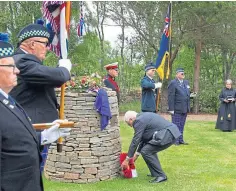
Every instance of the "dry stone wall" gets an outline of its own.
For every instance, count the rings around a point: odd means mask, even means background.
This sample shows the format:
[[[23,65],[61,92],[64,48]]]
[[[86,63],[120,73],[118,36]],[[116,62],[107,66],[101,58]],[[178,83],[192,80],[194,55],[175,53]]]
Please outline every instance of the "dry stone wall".
[[[94,104],[96,96],[96,93],[85,93],[69,92],[65,93],[65,118],[75,122],[75,128],[71,131],[71,135],[64,140],[63,149],[62,153],[57,153],[56,144],[52,144],[50,147],[45,168],[45,177],[49,179],[65,182],[84,183],[95,182],[114,178],[119,175],[119,157],[121,150],[121,146],[119,126],[119,116],[116,92],[112,91],[107,91],[109,101],[112,115],[112,118],[105,130],[101,131],[100,126],[100,116],[94,108]]]

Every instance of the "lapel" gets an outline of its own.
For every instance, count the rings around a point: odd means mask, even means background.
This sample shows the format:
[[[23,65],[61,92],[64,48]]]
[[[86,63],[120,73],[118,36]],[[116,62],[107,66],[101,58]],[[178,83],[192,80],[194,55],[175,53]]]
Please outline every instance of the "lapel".
[[[34,129],[26,114],[25,112],[25,115],[18,109],[15,107],[17,106],[18,107],[24,111],[22,107],[17,103],[16,104],[16,106],[15,106],[12,105],[7,98],[5,98],[0,92],[0,102],[2,102],[4,106],[12,112],[23,124],[29,132],[34,138],[34,140],[35,140],[37,144],[38,142],[35,130]]]
[[[146,79],[151,82],[154,83],[155,83],[155,81],[147,76],[146,75]]]
[[[176,82],[178,86],[178,87],[182,88],[181,85],[180,81],[176,78]]]
[[[184,81],[183,79],[182,86],[180,82],[176,77],[176,81],[177,85],[181,91],[183,91],[188,95],[189,95],[188,90],[186,83],[185,79]]]

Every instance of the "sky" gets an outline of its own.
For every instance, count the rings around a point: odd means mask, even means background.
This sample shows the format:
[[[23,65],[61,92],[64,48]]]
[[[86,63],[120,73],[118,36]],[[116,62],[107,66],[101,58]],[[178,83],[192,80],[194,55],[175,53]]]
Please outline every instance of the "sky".
[[[107,19],[105,20],[104,31],[104,36],[105,40],[110,42],[112,47],[114,48],[117,47],[117,38],[119,34],[121,34],[122,30],[121,32],[121,27],[119,26],[106,26],[109,25],[116,25],[111,19]],[[130,28],[126,28],[125,31],[125,35],[129,37],[133,33],[135,32]],[[90,10],[93,11],[94,11],[93,4],[92,6],[92,1],[86,1],[88,5]],[[86,15],[86,11],[85,9],[85,13]],[[85,19],[86,21],[86,18]]]

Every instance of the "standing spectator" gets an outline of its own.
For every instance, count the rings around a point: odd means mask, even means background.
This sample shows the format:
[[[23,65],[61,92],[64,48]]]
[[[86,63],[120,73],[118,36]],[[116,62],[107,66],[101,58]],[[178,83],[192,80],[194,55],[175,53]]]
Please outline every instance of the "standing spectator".
[[[233,131],[236,127],[236,110],[235,106],[236,92],[232,87],[232,80],[228,79],[227,81],[226,79],[225,85],[226,87],[222,89],[221,94],[220,92],[219,98],[221,102],[220,107],[218,112],[218,116],[216,125],[216,129],[220,129],[220,130],[225,132],[229,132]]]
[[[155,65],[152,63],[145,65],[145,75],[141,81],[142,94],[142,98],[141,107],[142,112],[152,112],[156,113],[156,96],[158,88],[161,88],[162,84],[161,82],[156,83],[153,78],[155,74],[156,70]]]
[[[118,62],[114,62],[116,63],[109,64],[104,66],[104,67],[107,71],[107,75],[104,78],[104,84],[107,88],[111,88],[113,90],[111,91],[116,91],[117,94],[118,104],[120,100],[120,90],[118,85],[116,81],[115,82],[115,77],[117,77],[119,73],[118,68]]]
[[[178,140],[177,138],[176,145],[182,144],[186,145],[189,144],[185,142],[183,136],[185,123],[186,121],[187,114],[190,110],[190,88],[188,80],[184,80],[185,75],[184,74],[184,69],[179,67],[176,71],[176,78],[169,83],[168,90],[168,110],[170,114],[171,112],[172,118],[172,123],[176,124],[179,129],[180,133],[181,131],[181,135]]]
[[[50,35],[46,28],[42,25],[38,24],[30,24],[21,30],[18,35],[19,45],[18,49],[13,57],[15,61],[17,67],[20,71],[18,78],[18,83],[16,87],[9,93],[17,102],[21,104],[28,114],[31,119],[31,123],[44,123],[51,122],[58,119],[58,113],[59,105],[58,105],[54,88],[60,86],[70,79],[71,62],[67,59],[61,59],[59,62],[59,67],[54,68],[43,65],[43,60],[45,59],[48,48]],[[42,171],[46,159],[48,150],[48,146],[46,144],[42,153],[43,161],[41,165],[41,169]]]

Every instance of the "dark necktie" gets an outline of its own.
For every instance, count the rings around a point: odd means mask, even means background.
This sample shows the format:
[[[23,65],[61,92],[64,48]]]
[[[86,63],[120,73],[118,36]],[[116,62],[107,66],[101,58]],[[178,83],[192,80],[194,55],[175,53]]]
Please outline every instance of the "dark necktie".
[[[16,104],[14,99],[13,99],[9,94],[8,99],[11,104],[12,105],[16,107]]]
[[[28,120],[30,118],[28,116],[22,108],[18,107],[14,99],[9,95],[8,99],[12,106],[13,105],[16,109],[18,113],[19,111],[19,113],[24,115]]]

